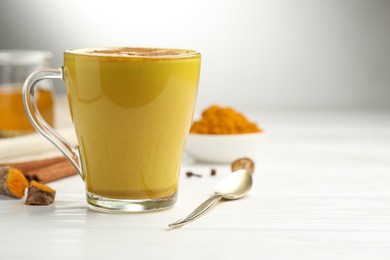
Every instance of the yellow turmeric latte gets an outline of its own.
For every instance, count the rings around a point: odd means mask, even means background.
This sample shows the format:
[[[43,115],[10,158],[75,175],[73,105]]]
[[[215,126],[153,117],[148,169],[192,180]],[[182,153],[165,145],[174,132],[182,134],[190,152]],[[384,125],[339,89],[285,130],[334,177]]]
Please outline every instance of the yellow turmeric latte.
[[[214,105],[205,110],[202,114],[202,118],[198,121],[195,121],[192,126],[190,131],[191,133],[208,134],[235,134],[250,133],[263,132],[255,123],[249,121],[245,116],[231,108],[224,108]]]
[[[200,55],[192,51],[161,49],[115,48],[109,49],[65,52],[64,70],[71,113],[80,145],[82,165],[87,191],[92,194],[108,198],[138,200],[172,196],[177,190],[182,148],[190,128],[197,91],[200,68]]]

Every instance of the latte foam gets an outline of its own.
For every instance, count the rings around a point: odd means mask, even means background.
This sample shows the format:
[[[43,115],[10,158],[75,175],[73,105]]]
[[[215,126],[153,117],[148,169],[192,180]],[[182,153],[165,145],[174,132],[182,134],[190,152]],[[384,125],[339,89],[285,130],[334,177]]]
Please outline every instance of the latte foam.
[[[196,54],[196,52],[192,50],[178,49],[154,48],[148,48],[126,47],[121,47],[119,48],[93,48],[77,49],[68,51],[69,53],[90,55],[97,56],[111,56],[124,57],[160,57],[185,56],[190,56]]]

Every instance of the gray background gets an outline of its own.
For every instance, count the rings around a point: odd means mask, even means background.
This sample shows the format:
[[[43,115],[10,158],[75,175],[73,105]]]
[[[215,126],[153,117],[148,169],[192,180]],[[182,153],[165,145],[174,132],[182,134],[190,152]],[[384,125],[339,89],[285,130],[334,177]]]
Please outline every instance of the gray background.
[[[272,107],[281,108],[352,108],[390,108],[390,1],[381,0],[278,0],[274,1],[238,0],[208,0],[122,1],[114,0],[106,1],[86,0],[82,1],[22,0],[1,0],[0,5],[0,48],[33,49],[51,50],[54,54],[53,66],[62,66],[62,50],[81,47],[123,46],[175,47],[196,49],[203,54],[202,71],[197,107],[203,107],[214,103],[239,107],[258,108]],[[57,93],[64,93],[62,84],[56,83]]]

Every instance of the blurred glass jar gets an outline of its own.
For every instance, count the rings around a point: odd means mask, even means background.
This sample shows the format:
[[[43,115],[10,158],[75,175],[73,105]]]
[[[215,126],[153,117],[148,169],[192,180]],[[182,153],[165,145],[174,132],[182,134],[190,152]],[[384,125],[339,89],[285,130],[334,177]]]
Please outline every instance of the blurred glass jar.
[[[51,52],[42,51],[20,50],[0,50],[0,138],[10,137],[35,131],[27,117],[23,106],[22,97],[22,86],[27,77],[35,70],[45,67],[49,67],[52,56]],[[36,95],[36,102],[41,115],[52,127],[54,124],[54,94],[52,84],[50,80],[40,81]]]

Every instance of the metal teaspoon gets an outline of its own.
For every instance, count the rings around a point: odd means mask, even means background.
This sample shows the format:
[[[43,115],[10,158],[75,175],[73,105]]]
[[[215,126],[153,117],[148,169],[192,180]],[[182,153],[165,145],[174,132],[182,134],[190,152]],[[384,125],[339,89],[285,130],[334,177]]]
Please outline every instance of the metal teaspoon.
[[[174,228],[182,226],[197,219],[218,202],[222,198],[226,199],[231,200],[237,199],[243,197],[250,189],[252,185],[252,175],[245,169],[240,169],[236,171],[229,174],[219,181],[216,185],[214,189],[215,195],[211,197],[205,201],[186,217],[177,221],[173,223],[169,224],[169,227]]]

